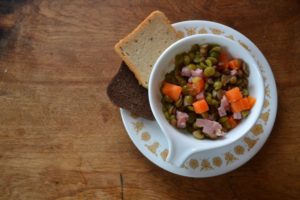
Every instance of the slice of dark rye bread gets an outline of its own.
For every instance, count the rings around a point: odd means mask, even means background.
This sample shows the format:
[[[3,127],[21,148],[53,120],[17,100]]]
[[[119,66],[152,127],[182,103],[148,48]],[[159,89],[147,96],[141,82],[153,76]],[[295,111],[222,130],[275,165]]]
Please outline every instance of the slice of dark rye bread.
[[[144,118],[153,120],[154,118],[150,106],[148,98],[148,90],[141,86],[133,73],[124,62],[122,62],[119,70],[109,84],[107,88],[107,94],[110,99],[114,104],[131,112],[139,116]]]

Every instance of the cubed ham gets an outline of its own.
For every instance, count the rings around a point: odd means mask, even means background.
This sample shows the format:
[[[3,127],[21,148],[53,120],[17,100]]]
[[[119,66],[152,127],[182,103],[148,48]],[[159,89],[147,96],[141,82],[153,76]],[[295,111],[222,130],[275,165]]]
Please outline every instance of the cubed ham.
[[[223,117],[227,115],[225,108],[220,106],[218,109],[218,113],[220,117]]]
[[[238,120],[242,119],[242,117],[241,112],[234,112],[233,114],[233,118]]]
[[[234,69],[230,71],[230,75],[234,76],[237,75],[238,71],[235,69]]]
[[[186,66],[187,67],[183,67],[181,71],[181,75],[186,77],[190,77],[189,80],[189,82],[191,82],[191,78],[194,77],[198,77],[202,78],[203,76],[203,71],[202,69],[198,69],[192,70],[188,67]]]
[[[208,137],[213,138],[217,138],[219,136],[223,136],[225,133],[222,132],[222,125],[219,123],[218,122],[206,119],[197,119],[195,123],[196,126],[198,127],[202,127],[203,129],[203,133],[207,135]]]
[[[187,67],[183,67],[181,71],[181,75],[186,77],[190,77],[192,75],[192,71],[189,67],[185,66]]]
[[[229,110],[229,104],[228,100],[224,94],[221,100],[220,107],[219,105],[218,112],[220,117],[226,116],[227,113],[225,112]]]
[[[193,77],[198,77],[202,78],[203,76],[203,70],[201,69],[195,69],[197,70],[192,70],[191,73]]]
[[[176,112],[177,126],[179,128],[184,128],[186,127],[186,123],[189,117],[187,113],[178,111]]]
[[[202,91],[201,92],[197,94],[195,98],[198,100],[204,99],[204,90]]]

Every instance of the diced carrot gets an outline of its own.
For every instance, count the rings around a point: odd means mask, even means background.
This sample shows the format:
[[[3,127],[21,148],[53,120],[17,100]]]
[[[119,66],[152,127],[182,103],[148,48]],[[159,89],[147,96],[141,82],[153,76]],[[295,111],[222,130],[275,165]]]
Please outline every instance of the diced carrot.
[[[193,103],[193,107],[195,112],[199,114],[203,113],[209,110],[209,107],[205,99],[201,99],[203,100],[199,100]]]
[[[248,96],[249,108],[247,109],[251,109],[254,105],[256,103],[256,99],[254,97],[250,96]]]
[[[243,95],[242,97],[242,93],[241,93],[239,88],[238,87],[234,87],[236,88],[233,88],[227,91],[226,92],[225,94],[227,98],[230,103],[235,102],[241,99],[242,99]]]
[[[249,101],[247,97],[243,98],[239,100],[232,103],[231,104],[231,108],[233,112],[240,112],[245,110],[249,110],[250,104],[249,106]]]
[[[183,88],[179,86],[174,84],[169,83],[165,82],[162,89],[162,93],[167,96],[171,98],[172,100],[177,101],[179,99],[182,89]]]
[[[228,60],[228,55],[225,51],[221,51],[219,58],[220,64],[219,66],[223,68],[224,69],[228,68],[228,64],[229,58]]]
[[[189,94],[194,96],[198,94],[204,89],[205,85],[205,83],[203,79],[201,78],[195,77],[195,79],[197,78],[199,79],[191,82],[193,83],[189,83],[187,84],[189,89]]]
[[[228,117],[228,120],[227,120],[229,124],[231,127],[231,128],[235,128],[238,124],[238,123],[235,119],[234,120],[232,116]]]
[[[234,69],[239,69],[240,68],[242,64],[241,60],[237,59],[234,59],[228,62],[228,64],[229,68]]]
[[[201,78],[195,83],[193,83],[193,89],[196,94],[200,93],[204,88],[205,84],[204,80]]]

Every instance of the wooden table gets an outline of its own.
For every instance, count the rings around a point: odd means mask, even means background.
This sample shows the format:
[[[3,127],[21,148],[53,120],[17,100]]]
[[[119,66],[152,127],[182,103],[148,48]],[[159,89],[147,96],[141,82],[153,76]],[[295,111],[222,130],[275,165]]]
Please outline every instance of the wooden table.
[[[230,0],[220,1],[195,1],[188,3],[181,1],[151,1],[65,0],[35,0],[19,1],[1,0],[0,5],[0,194],[0,199],[57,199],[61,200],[78,199],[182,199],[300,199],[300,69],[299,61],[300,49],[300,5],[298,0],[280,1],[236,1]],[[118,69],[121,59],[113,52],[113,45],[121,38],[127,34],[152,11],[158,9],[163,11],[172,22],[194,19],[202,19],[220,22],[236,29],[251,39],[262,51],[268,60],[276,77],[279,97],[279,108],[276,123],[271,135],[266,144],[254,158],[242,167],[228,174],[212,178],[196,179],[181,177],[162,170],[146,159],[131,142],[121,122],[119,109],[110,102],[105,92],[107,85]]]

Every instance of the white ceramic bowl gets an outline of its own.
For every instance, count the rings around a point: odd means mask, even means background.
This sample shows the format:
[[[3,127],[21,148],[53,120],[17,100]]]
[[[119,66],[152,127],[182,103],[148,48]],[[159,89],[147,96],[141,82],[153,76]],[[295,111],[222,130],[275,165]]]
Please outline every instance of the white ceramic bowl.
[[[169,146],[169,151],[167,160],[177,166],[181,166],[188,157],[195,153],[202,151],[223,147],[232,143],[244,136],[251,128],[254,125],[258,118],[263,106],[264,94],[264,83],[259,69],[253,57],[239,44],[227,38],[210,34],[199,34],[186,37],[176,42],[167,48],[160,56],[157,60],[154,66],[150,76],[148,92],[151,109],[155,118],[161,129],[167,139]],[[197,140],[192,135],[174,127],[168,123],[163,114],[162,108],[160,88],[165,76],[165,74],[174,69],[174,60],[176,55],[185,51],[189,51],[193,44],[205,44],[209,43],[217,44],[226,48],[229,53],[235,58],[240,58],[248,64],[250,74],[248,79],[249,83],[249,91],[250,95],[256,98],[256,102],[248,117],[241,122],[237,127],[228,132],[225,137],[214,140],[205,139],[203,140]]]

